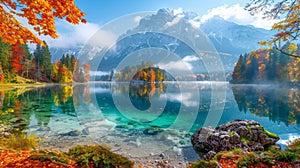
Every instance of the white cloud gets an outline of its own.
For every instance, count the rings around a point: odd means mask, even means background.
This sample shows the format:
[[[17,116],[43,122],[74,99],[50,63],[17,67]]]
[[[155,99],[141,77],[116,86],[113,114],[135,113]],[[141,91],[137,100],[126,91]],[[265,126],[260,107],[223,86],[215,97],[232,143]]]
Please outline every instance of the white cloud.
[[[97,24],[93,23],[89,23],[89,22],[85,24],[82,23],[77,25],[72,24],[64,20],[57,20],[56,23],[56,29],[58,33],[59,37],[60,38],[54,39],[48,36],[42,36],[44,35],[39,36],[39,38],[47,42],[47,44],[51,47],[64,48],[68,48],[77,47],[82,45],[86,43],[100,28],[101,27]],[[21,24],[30,29],[33,33],[37,35],[37,34],[33,29],[31,25],[29,25],[27,19],[21,17],[17,17],[17,18],[21,23]]]
[[[201,24],[201,22],[194,20],[190,20],[188,21],[192,26],[194,28],[199,28]]]
[[[185,56],[183,59],[184,62],[189,62],[196,61],[200,60],[200,58],[194,55],[188,55],[190,56]]]
[[[169,93],[167,94],[167,98],[172,101],[176,101],[179,102],[188,107],[194,107],[198,105],[197,99],[196,101],[195,99],[195,95],[193,93],[189,92],[185,92],[181,93]]]
[[[47,42],[50,47],[64,48],[77,47],[86,43],[99,29],[99,25],[92,23],[81,24],[77,25],[73,25],[65,21],[57,21],[57,29],[59,32],[59,38],[55,39],[53,39],[49,37],[42,36],[41,38]]]
[[[219,16],[225,19],[226,20],[234,22],[238,24],[245,25],[252,25],[256,27],[261,28],[270,29],[272,25],[276,22],[278,22],[278,20],[272,20],[264,19],[262,18],[262,14],[258,14],[253,16],[248,13],[250,12],[247,11],[242,7],[238,4],[237,4],[230,6],[226,5],[215,8],[214,8],[208,12],[208,14],[202,16],[201,21],[203,23],[215,16]]]
[[[178,22],[179,24],[179,21],[184,17],[181,15],[177,15],[171,22],[167,22],[164,26],[166,27],[164,28],[170,27],[177,24]]]
[[[183,71],[192,70],[193,66],[191,64],[180,60],[181,61],[171,61],[167,63],[162,63],[158,64],[158,68],[159,67],[162,69],[164,69],[168,71],[180,71],[178,72]]]
[[[135,24],[136,23],[139,23],[142,18],[141,16],[136,16],[134,19]]]
[[[89,44],[93,46],[96,46],[102,48],[107,47],[107,48],[111,47],[116,43],[117,37],[113,32],[105,30],[100,29],[89,39],[87,40],[89,40]]]
[[[167,63],[159,63],[158,66],[159,67],[166,70],[171,71],[179,71],[177,72],[184,71],[189,71],[193,70],[194,67],[193,66],[191,63],[192,62],[201,60],[200,59],[200,58],[196,56],[192,55],[188,55],[190,56],[186,56],[181,60],[175,61],[171,61]]]
[[[175,16],[181,14],[179,15],[183,14],[183,9],[181,8],[177,8],[179,9],[174,9],[173,12],[174,17]]]

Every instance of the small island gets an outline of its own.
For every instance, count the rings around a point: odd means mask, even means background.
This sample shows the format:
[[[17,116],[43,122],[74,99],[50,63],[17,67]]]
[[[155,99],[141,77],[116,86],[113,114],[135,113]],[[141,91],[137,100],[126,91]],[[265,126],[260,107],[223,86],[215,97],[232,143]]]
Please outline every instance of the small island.
[[[153,63],[150,61],[148,61],[145,65],[143,61],[140,65],[128,66],[127,66],[119,71],[116,75],[116,81],[129,81],[132,83],[154,83],[159,82],[168,81],[167,75],[166,71],[161,69],[158,67],[154,67]]]

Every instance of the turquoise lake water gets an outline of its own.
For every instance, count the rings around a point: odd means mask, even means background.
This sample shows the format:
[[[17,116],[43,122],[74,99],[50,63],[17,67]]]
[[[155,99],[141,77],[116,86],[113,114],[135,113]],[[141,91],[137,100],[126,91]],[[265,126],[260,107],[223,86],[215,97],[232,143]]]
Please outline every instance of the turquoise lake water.
[[[183,154],[186,148],[191,148],[190,139],[191,134],[200,127],[209,125],[216,126],[235,119],[248,119],[260,122],[266,129],[279,135],[281,139],[278,143],[284,145],[287,141],[300,136],[300,97],[299,88],[295,88],[266,85],[231,85],[227,83],[195,82],[171,82],[162,84],[140,84],[118,83],[94,83],[79,85],[56,85],[40,88],[33,88],[29,90],[19,89],[8,91],[0,91],[0,107],[2,114],[7,111],[7,115],[0,115],[0,121],[5,122],[26,132],[35,132],[37,136],[46,137],[48,141],[56,141],[60,138],[69,137],[73,138],[87,137],[97,143],[105,143],[121,151],[125,151],[134,156],[146,156],[152,154],[158,154],[170,149],[179,155]]]

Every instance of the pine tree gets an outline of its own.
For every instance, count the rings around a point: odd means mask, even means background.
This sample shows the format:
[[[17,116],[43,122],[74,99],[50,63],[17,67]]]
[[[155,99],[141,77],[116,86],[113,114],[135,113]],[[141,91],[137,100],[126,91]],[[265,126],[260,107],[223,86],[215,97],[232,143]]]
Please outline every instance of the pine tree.
[[[250,55],[249,60],[247,60],[246,67],[246,74],[245,72],[246,81],[244,82],[248,83],[252,83],[255,82],[256,77],[257,79],[258,69],[258,63],[256,57],[254,55]]]
[[[8,43],[4,43],[2,40],[2,38],[0,38],[0,61],[2,65],[2,70],[5,71],[5,70],[7,71],[9,70],[11,66],[10,65],[10,60],[12,55],[12,51],[11,47]]]
[[[232,81],[230,82],[235,83],[242,83],[244,80],[245,63],[245,60],[243,56],[241,54],[239,58],[239,59],[236,65],[235,66],[232,76]]]
[[[48,45],[47,46],[46,42],[43,43],[45,43],[45,47],[42,47],[42,53],[41,66],[43,70],[43,73],[48,77],[46,78],[50,78],[51,74],[52,67],[51,58],[51,54],[49,50]]]
[[[275,49],[271,49],[269,52],[269,60],[267,64],[267,79],[271,81],[276,81],[277,79],[277,70],[278,58],[280,57],[280,53],[279,51]]]

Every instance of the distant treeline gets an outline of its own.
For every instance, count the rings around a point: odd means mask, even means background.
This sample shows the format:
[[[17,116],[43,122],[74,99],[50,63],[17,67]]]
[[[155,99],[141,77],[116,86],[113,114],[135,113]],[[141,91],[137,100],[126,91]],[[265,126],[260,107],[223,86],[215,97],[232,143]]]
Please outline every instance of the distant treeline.
[[[233,71],[231,83],[246,83],[244,84],[253,83],[300,83],[300,58],[295,57],[291,57],[281,52],[276,49],[260,49],[255,51],[254,51],[249,54],[241,55]],[[280,49],[286,53],[294,55],[300,55],[300,44],[296,45],[291,43],[287,43]]]
[[[19,80],[18,75],[26,79],[26,82],[46,82],[69,83],[73,81],[84,82],[89,80],[89,64],[84,62],[83,67],[79,68],[79,60],[73,55],[63,55],[61,59],[53,63],[51,61],[51,54],[47,45],[45,41],[45,46],[37,44],[34,52],[30,53],[27,44],[16,44],[12,46],[10,44],[2,42],[2,40],[0,37],[0,82],[10,83],[14,83],[25,82]]]

